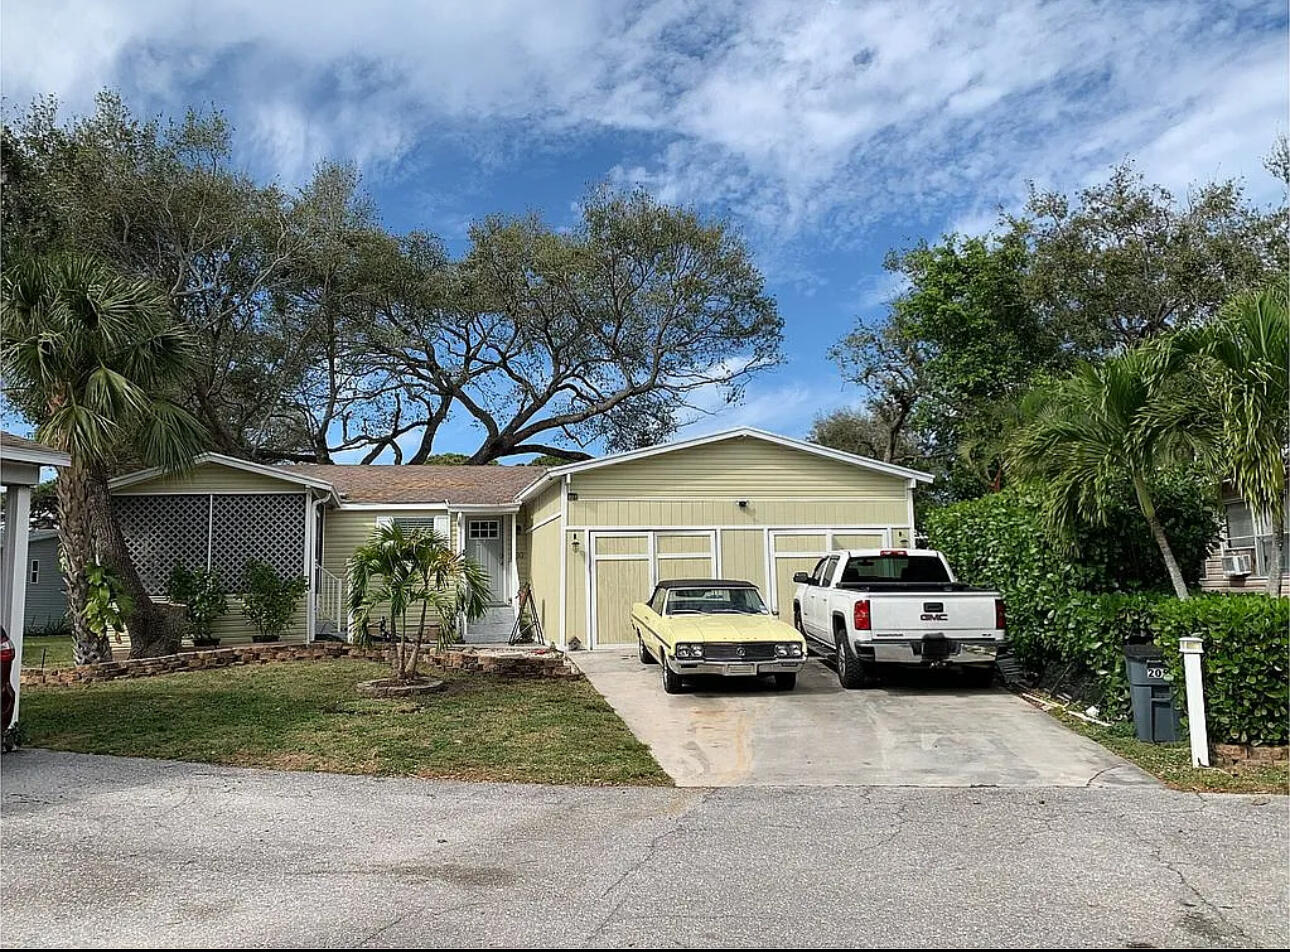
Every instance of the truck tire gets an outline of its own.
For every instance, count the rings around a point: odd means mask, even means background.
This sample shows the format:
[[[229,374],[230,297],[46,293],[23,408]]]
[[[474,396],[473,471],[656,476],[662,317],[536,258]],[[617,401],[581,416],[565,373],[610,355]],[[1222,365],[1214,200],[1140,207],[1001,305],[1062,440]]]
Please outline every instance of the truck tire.
[[[795,602],[793,609],[793,623],[794,627],[797,631],[805,636],[805,630],[802,620],[800,603]]]
[[[797,672],[782,672],[774,674],[774,682],[777,690],[790,691],[795,689],[797,681]]]
[[[683,688],[683,680],[680,675],[672,671],[666,662],[665,657],[660,658],[661,673],[661,680],[663,691],[668,694],[677,694],[681,692]]]
[[[638,647],[638,655],[640,663],[644,665],[648,665],[657,663],[655,658],[646,648],[638,631],[637,635]]]
[[[853,690],[868,686],[873,680],[870,667],[852,654],[848,645],[845,630],[837,630],[835,635],[836,659],[835,663],[839,682],[844,689]]]

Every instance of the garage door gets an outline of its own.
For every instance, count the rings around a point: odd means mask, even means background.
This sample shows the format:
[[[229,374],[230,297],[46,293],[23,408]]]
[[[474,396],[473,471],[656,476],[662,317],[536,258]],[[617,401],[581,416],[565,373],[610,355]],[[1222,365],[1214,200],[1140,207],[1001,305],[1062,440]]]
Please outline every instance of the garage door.
[[[715,532],[703,531],[676,531],[591,533],[591,542],[593,553],[591,572],[592,616],[594,620],[593,645],[602,646],[632,643],[636,639],[630,627],[631,604],[647,600],[657,581],[684,578],[707,578],[716,575]]]
[[[793,577],[796,572],[810,572],[825,553],[838,549],[876,548],[886,545],[885,532],[838,529],[818,530],[774,530],[770,532],[771,560],[773,564],[771,592],[767,593],[772,610],[786,619],[791,619],[792,596],[796,588]]]

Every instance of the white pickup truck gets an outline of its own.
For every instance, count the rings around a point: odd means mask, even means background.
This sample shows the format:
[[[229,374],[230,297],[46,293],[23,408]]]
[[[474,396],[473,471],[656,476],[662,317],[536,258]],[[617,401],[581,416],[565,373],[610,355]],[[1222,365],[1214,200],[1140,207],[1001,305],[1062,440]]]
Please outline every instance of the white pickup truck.
[[[880,665],[893,664],[932,667],[957,666],[976,684],[989,685],[993,678],[995,661],[1005,640],[1005,608],[1000,593],[977,589],[956,581],[944,556],[939,551],[922,549],[869,549],[832,552],[820,559],[812,572],[797,572],[793,609],[795,625],[812,645],[835,655],[839,682],[848,689],[874,684]]]

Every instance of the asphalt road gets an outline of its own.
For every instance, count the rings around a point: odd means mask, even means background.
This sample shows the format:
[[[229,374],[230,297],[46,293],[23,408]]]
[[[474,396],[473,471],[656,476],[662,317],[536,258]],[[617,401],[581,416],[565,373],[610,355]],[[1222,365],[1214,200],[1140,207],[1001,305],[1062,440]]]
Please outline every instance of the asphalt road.
[[[465,784],[253,771],[27,750],[2,758],[0,911],[5,946],[570,946],[574,947],[689,946],[1285,946],[1287,942],[1287,799],[1202,797],[1151,786],[1068,788],[737,787],[721,789],[568,788]]]
[[[842,689],[832,668],[815,658],[809,659],[793,692],[778,692],[767,679],[706,677],[691,680],[684,694],[668,695],[661,690],[658,665],[641,665],[634,647],[570,653],[569,658],[591,681],[679,786],[796,785],[1073,786],[1154,783],[1153,778],[1096,743],[1069,730],[1047,714],[1004,690],[966,687],[954,671],[891,672],[881,686],[851,691]]]

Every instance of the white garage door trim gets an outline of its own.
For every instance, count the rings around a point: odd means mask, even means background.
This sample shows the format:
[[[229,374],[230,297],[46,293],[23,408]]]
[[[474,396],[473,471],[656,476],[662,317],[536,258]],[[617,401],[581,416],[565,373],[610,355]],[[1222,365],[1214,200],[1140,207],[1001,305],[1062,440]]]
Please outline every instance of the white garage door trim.
[[[835,537],[839,535],[877,534],[882,536],[880,547],[890,547],[892,528],[887,526],[867,526],[863,527],[814,527],[766,528],[766,567],[767,593],[771,611],[780,615],[780,595],[778,588],[777,560],[783,558],[821,558],[836,549]],[[803,535],[824,535],[826,544],[821,551],[778,551],[777,543],[779,536],[798,536]]]
[[[586,606],[590,649],[599,647],[599,637],[596,599],[597,591],[597,563],[609,561],[648,561],[650,590],[657,584],[659,575],[658,566],[659,560],[708,558],[713,576],[720,577],[720,549],[717,529],[687,527],[675,529],[613,529],[588,531],[588,542]],[[674,536],[705,537],[708,543],[708,552],[658,553],[658,536]],[[626,554],[612,553],[598,554],[598,541],[606,538],[643,538],[646,542],[645,551]],[[647,598],[649,593],[645,593],[642,598]]]

